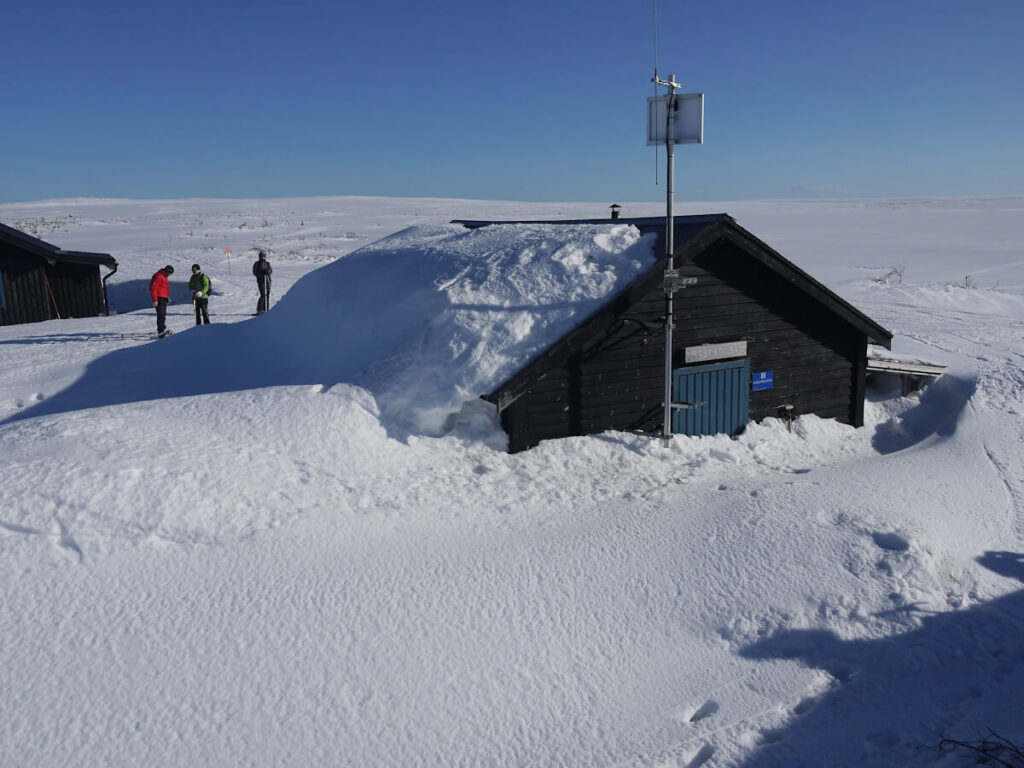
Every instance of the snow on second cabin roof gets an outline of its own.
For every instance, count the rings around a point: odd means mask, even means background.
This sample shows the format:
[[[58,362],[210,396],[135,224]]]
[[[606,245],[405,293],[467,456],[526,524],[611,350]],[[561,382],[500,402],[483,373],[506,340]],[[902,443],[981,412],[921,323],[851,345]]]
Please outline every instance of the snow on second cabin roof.
[[[458,225],[413,227],[367,246],[299,281],[276,309],[281,324],[296,320],[337,333],[330,353],[337,356],[336,378],[365,385],[376,397],[383,417],[425,434],[440,434],[452,414],[496,387],[590,315],[654,264],[653,235],[642,235],[632,224],[497,224],[470,231]]]

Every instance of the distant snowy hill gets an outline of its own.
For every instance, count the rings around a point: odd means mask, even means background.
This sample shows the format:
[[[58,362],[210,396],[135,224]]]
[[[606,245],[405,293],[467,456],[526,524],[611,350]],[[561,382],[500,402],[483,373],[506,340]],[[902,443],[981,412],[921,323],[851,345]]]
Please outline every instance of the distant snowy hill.
[[[949,366],[927,390],[905,398],[891,385],[872,390],[861,430],[812,417],[750,425],[742,436],[656,440],[620,432],[548,442],[521,454],[507,455],[493,410],[476,399],[655,259],[650,243],[626,225],[463,229],[450,219],[592,218],[594,205],[365,198],[279,200],[57,201],[0,205],[0,220],[64,248],[112,253],[121,265],[109,282],[117,316],[0,327],[0,659],[0,766],[398,765],[877,766],[972,765],[971,756],[936,751],[942,738],[979,739],[991,729],[1024,743],[1018,692],[1024,684],[1024,458],[1024,199],[751,202],[677,206],[679,213],[722,211],[895,333],[895,354]],[[213,325],[196,329],[182,281],[175,281],[170,340],[140,338],[156,326],[145,288],[155,268],[197,262],[214,278]],[[262,247],[274,265],[274,307],[258,318],[251,264]],[[659,205],[626,205],[624,215],[657,215]]]

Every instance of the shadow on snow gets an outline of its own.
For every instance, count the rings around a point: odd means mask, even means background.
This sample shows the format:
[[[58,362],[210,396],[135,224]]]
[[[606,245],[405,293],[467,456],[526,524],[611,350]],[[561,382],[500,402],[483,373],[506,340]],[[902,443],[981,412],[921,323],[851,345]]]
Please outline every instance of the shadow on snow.
[[[152,309],[152,302],[149,291],[150,279],[137,279],[121,282],[111,282],[108,286],[108,302],[111,309],[121,314],[127,313],[144,309]],[[170,298],[172,305],[178,305],[191,304],[191,297],[189,293],[187,280],[178,280],[170,279]],[[211,295],[219,295],[215,287]]]
[[[845,765],[903,766],[936,764],[941,758],[937,745],[945,738],[971,740],[986,736],[989,728],[1006,728],[1005,736],[1021,741],[1018,693],[1024,681],[1024,647],[1019,641],[1024,619],[1024,589],[970,609],[926,616],[918,628],[901,635],[872,640],[843,640],[829,631],[807,630],[784,631],[741,649],[741,656],[754,660],[791,659],[828,672],[834,681],[828,690],[794,705],[788,726],[761,735],[761,747],[742,765],[746,768],[792,768],[796,766]],[[1024,555],[1012,552],[988,552],[977,561],[994,572],[1024,582]]]
[[[395,298],[393,289],[385,282],[371,284],[349,277],[346,259],[303,276],[268,313],[242,322],[196,326],[164,339],[114,351],[88,363],[81,377],[64,390],[6,418],[3,425],[39,416],[136,402],[284,386],[320,385],[326,389],[340,383],[357,383],[368,369],[401,343],[442,307],[436,292],[425,290]],[[148,300],[148,281],[128,281],[130,294]],[[396,437],[405,433],[404,427],[389,423],[388,431]],[[175,295],[185,290],[182,285],[175,283]]]

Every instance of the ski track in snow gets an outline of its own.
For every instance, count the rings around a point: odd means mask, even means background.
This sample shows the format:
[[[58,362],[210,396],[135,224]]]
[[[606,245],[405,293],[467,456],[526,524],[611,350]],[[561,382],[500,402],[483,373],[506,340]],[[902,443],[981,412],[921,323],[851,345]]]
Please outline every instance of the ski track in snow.
[[[256,301],[248,264],[258,246],[270,250],[279,301],[317,267],[412,225],[436,229],[450,218],[590,218],[593,206],[345,198],[271,201],[73,201],[0,205],[0,219],[66,248],[112,252],[121,263],[112,295],[125,306],[117,317],[0,328],[0,420],[41,412],[0,426],[0,633],[11,640],[0,647],[0,765],[592,765],[766,768],[828,765],[933,766],[941,738],[981,739],[990,727],[1024,741],[1014,702],[1024,681],[1024,651],[1015,640],[1024,626],[1024,345],[1021,200],[790,202],[698,206],[733,212],[746,227],[897,334],[897,342],[951,369],[920,395],[873,391],[862,430],[812,418],[751,425],[742,437],[657,440],[617,433],[547,442],[515,457],[504,453],[487,409],[464,409],[441,438],[398,427],[370,388],[321,378],[134,401],[86,391],[100,405],[47,413],[72,387],[92,386],[85,367],[117,350],[165,350],[184,382],[192,365],[217,370],[183,299],[171,306],[172,345],[131,337],[152,327],[143,285],[158,266],[199,261],[214,278],[213,320],[272,329],[272,318],[249,319]],[[601,285],[613,273],[593,270],[579,248],[535,242],[518,254],[524,270],[536,258]],[[446,290],[472,309],[479,292],[497,295],[496,275],[466,267],[445,274]],[[298,354],[345,330],[322,321],[293,343]],[[124,393],[150,387],[146,370],[119,369]],[[958,287],[967,272],[998,285],[999,289]],[[903,285],[873,281],[904,264]],[[318,285],[307,278],[303,289],[312,307]],[[509,290],[529,293],[526,271]]]

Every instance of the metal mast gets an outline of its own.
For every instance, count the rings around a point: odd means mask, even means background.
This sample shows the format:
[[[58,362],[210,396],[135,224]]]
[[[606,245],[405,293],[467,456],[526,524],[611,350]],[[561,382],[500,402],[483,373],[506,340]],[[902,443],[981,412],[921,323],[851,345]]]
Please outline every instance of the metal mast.
[[[666,252],[665,292],[666,296],[665,339],[665,378],[663,428],[662,436],[666,443],[670,440],[672,433],[672,354],[674,321],[673,316],[673,300],[678,274],[674,268],[673,258],[674,252],[674,216],[673,212],[674,192],[674,121],[678,106],[674,97],[679,85],[675,80],[674,75],[669,75],[668,80],[661,80],[656,73],[653,79],[656,85],[665,85],[669,89],[666,107],[666,147],[667,153],[666,184],[666,230],[665,234]]]
[[[652,82],[668,87],[667,96],[648,98],[648,145],[665,144],[667,153],[667,175],[664,292],[666,297],[665,324],[665,371],[664,412],[662,436],[667,444],[672,434],[672,416],[675,409],[699,407],[696,403],[672,403],[673,378],[672,359],[674,326],[673,305],[675,291],[698,283],[695,277],[683,277],[674,265],[674,146],[679,143],[703,143],[703,93],[677,94],[679,86],[673,74],[666,80],[660,79],[656,70]]]

